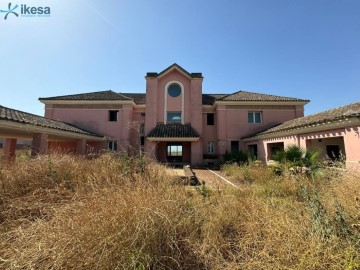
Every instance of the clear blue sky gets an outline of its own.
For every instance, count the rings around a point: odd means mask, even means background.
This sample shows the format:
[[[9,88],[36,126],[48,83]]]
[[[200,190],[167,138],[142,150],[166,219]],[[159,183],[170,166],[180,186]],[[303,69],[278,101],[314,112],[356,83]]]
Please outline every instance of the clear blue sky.
[[[203,93],[228,93],[243,90],[311,99],[311,103],[305,107],[305,113],[310,114],[360,100],[360,0],[311,0],[307,1],[277,0],[220,0],[216,1],[204,0],[107,0],[55,0],[29,1],[21,0],[12,4],[25,4],[33,6],[51,6],[51,18],[17,18],[11,14],[4,20],[4,13],[0,13],[0,77],[1,105],[43,115],[43,106],[37,98],[110,89],[125,92],[145,92],[145,72],[159,72],[175,62],[191,72],[202,72],[204,77]],[[7,9],[8,1],[0,0],[0,9]]]

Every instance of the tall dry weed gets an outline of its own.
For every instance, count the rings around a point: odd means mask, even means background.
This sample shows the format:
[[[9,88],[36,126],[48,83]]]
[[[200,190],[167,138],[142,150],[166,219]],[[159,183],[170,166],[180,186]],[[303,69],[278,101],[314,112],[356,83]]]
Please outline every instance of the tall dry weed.
[[[358,209],[355,200],[359,179],[354,176],[342,176],[337,179],[324,180],[279,178],[263,167],[233,168],[233,175],[246,176],[247,181],[239,180],[240,189],[230,188],[215,192],[196,191],[180,185],[168,177],[163,167],[144,158],[131,158],[120,155],[106,155],[91,160],[70,156],[61,156],[42,157],[1,169],[0,174],[0,233],[0,269],[353,269],[358,269],[360,261],[359,250],[353,238],[334,233],[325,238],[311,230],[314,223],[309,203],[300,193],[301,187],[314,188],[318,191],[318,199],[325,208],[327,217],[336,230],[336,208],[331,202],[335,196],[344,207],[343,211],[354,216],[352,220],[355,224]]]

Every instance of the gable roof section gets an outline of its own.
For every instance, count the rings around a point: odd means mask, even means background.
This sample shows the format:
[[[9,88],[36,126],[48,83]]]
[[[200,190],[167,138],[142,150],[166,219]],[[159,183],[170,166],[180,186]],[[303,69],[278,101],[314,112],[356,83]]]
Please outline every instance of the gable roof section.
[[[164,124],[162,123],[158,123],[155,128],[151,130],[147,136],[149,138],[198,138],[200,137],[198,133],[191,127],[191,124],[171,123]]]
[[[294,98],[281,96],[272,95],[259,93],[244,91],[241,90],[232,94],[225,95],[217,100],[220,101],[294,101],[305,102],[309,102],[309,100],[305,99]]]
[[[183,68],[179,65],[175,63],[173,64],[159,73],[153,72],[149,72],[146,74],[146,78],[158,78],[164,75],[174,69],[176,69],[178,70],[185,75],[190,78],[203,78],[202,73],[190,73]]]
[[[93,92],[78,94],[68,95],[51,97],[43,98],[39,98],[40,101],[45,100],[57,100],[74,101],[78,100],[97,101],[104,101],[108,100],[109,101],[122,100],[126,101],[127,100],[132,100],[131,98],[124,95],[120,93],[117,93],[111,90],[110,90],[105,91]]]
[[[46,128],[54,129],[64,131],[85,135],[99,137],[104,137],[99,135],[66,123],[51,119],[32,114],[17,110],[5,107],[0,105],[0,120],[10,121],[25,124]]]
[[[351,104],[340,107],[315,114],[295,119],[285,122],[279,125],[262,132],[256,134],[252,136],[246,138],[256,138],[268,135],[286,132],[301,128],[309,127],[315,125],[331,123],[331,122],[339,120],[347,119],[351,117],[360,117],[360,102],[356,102]]]

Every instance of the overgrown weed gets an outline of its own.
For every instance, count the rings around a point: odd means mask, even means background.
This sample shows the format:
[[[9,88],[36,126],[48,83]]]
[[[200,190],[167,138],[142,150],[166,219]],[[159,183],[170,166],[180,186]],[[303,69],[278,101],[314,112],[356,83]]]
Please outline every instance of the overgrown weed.
[[[358,228],[360,221],[360,207],[358,203],[360,184],[358,176],[350,175],[314,179],[303,177],[278,177],[261,164],[242,167],[229,165],[223,169],[229,170],[232,181],[236,178],[241,189],[228,188],[214,193],[207,187],[198,187],[198,193],[171,180],[163,167],[144,157],[130,157],[123,155],[107,154],[90,160],[73,156],[61,155],[44,156],[0,169],[0,269],[7,269],[314,269],[359,269]],[[325,235],[316,231],[321,227],[332,228]]]

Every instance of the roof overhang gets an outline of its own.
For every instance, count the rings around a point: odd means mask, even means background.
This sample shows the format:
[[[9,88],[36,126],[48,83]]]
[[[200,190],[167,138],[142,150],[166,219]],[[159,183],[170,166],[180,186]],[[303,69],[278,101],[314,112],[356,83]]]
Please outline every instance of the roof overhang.
[[[85,139],[95,141],[104,141],[108,138],[104,137],[101,137],[83,134],[69,131],[65,131],[51,128],[42,127],[30,124],[15,122],[14,121],[0,120],[0,134],[4,136],[16,138],[32,138],[32,134],[39,133],[44,133],[55,138],[64,139]]]
[[[243,142],[248,142],[260,140],[270,139],[282,136],[290,136],[303,134],[317,132],[326,131],[334,129],[344,128],[356,125],[360,125],[360,117],[348,117],[350,118],[338,119],[321,123],[312,124],[304,126],[281,131],[263,134],[256,135],[251,137],[242,139]]]
[[[150,141],[161,142],[191,142],[198,141],[199,139],[199,137],[166,137],[167,138],[161,137],[150,137],[146,138]]]
[[[283,105],[300,106],[305,105],[309,103],[308,101],[221,101],[217,100],[213,103],[215,104],[222,105]]]
[[[63,100],[45,99],[40,99],[38,100],[44,104],[49,104],[51,105],[56,104],[60,104],[79,105],[84,105],[91,104],[91,105],[95,104],[99,105],[100,104],[109,105],[107,104],[127,105],[131,105],[135,106],[136,104],[131,100]]]

